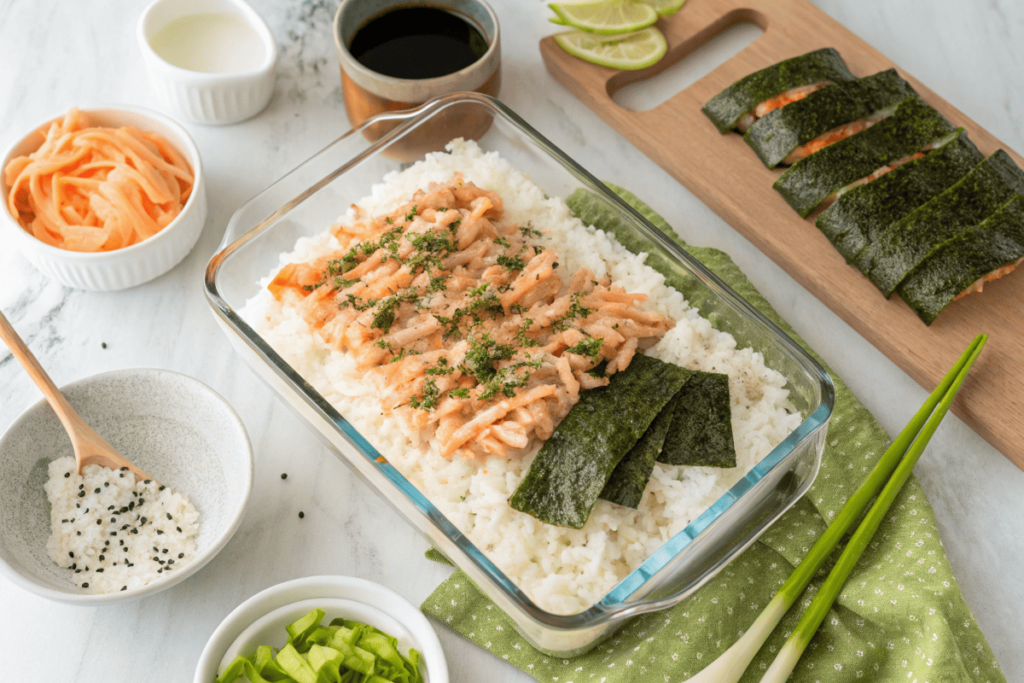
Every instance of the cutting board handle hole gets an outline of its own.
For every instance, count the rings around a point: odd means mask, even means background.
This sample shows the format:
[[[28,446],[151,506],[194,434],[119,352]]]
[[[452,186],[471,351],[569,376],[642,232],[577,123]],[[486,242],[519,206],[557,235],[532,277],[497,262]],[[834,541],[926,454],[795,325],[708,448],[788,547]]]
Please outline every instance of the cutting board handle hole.
[[[608,93],[617,105],[628,110],[641,112],[654,109],[711,72],[746,48],[765,32],[763,17],[755,12],[738,10],[728,14],[676,45],[671,44],[668,52],[657,66],[638,72],[620,72],[608,81]]]

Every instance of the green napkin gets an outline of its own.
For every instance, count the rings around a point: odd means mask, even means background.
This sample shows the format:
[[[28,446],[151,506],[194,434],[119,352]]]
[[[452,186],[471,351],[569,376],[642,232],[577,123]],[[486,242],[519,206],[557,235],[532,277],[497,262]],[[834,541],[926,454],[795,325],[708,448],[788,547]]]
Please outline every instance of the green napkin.
[[[572,659],[558,659],[536,651],[515,631],[511,621],[460,571],[456,571],[423,602],[422,611],[544,683],[684,681],[709,664],[746,630],[883,453],[890,439],[848,388],[832,373],[837,394],[819,474],[809,492],[752,546],[692,597],[673,608],[638,617],[592,651]],[[935,516],[916,478],[910,478],[794,672],[791,681],[810,683],[844,682],[857,679],[944,682],[1006,682],[992,652],[964,600],[940,542]],[[612,186],[613,190],[738,292],[817,358],[777,314],[727,255],[715,249],[688,247],[661,217],[625,190]],[[755,658],[742,681],[758,681],[810,601],[830,567],[826,566]],[[601,225],[601,211],[579,217],[589,224]],[[444,559],[437,551],[427,556]]]

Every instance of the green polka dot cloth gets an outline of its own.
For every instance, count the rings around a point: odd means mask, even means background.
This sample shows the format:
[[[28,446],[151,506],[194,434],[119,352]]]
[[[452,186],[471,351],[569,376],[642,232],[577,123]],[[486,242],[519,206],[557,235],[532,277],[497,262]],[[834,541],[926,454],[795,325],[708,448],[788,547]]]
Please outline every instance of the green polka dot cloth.
[[[510,620],[460,571],[456,571],[421,604],[424,612],[543,683],[681,683],[704,668],[744,633],[889,445],[889,437],[843,383],[833,374],[837,395],[819,475],[806,496],[755,543],[698,592],[676,607],[638,617],[596,648],[574,659],[559,659],[536,651],[517,633]],[[941,544],[934,514],[916,478],[910,478],[789,680],[800,683],[834,683],[858,680],[946,683],[963,682],[994,683],[1006,681],[992,652],[964,600]],[[611,188],[806,348],[725,253],[712,249],[687,247],[661,217],[623,189]],[[832,566],[828,563],[758,654],[742,681],[759,681]],[[431,551],[427,556],[444,561],[439,552]]]

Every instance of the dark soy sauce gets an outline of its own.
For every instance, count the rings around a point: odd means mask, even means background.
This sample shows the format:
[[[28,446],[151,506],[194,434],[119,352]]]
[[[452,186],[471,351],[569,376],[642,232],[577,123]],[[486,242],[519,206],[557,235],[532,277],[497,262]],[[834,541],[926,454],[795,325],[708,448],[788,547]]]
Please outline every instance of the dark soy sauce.
[[[349,50],[357,61],[375,72],[392,77],[406,79],[426,79],[448,75],[471,65],[486,53],[489,46],[480,31],[467,20],[439,8],[427,6],[406,6],[389,11],[374,18],[358,30],[352,40]]]

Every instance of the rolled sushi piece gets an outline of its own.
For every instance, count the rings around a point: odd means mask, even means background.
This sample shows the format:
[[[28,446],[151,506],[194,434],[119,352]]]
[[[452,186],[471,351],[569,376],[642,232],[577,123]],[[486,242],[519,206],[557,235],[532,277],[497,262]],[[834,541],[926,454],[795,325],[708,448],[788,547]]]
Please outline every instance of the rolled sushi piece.
[[[781,164],[791,164],[833,143],[862,131],[884,118],[884,112],[917,93],[893,68],[856,81],[826,86],[787,106],[773,110],[755,121],[745,133],[744,138],[768,169]]]
[[[845,63],[834,48],[826,48],[783,61],[744,77],[716,95],[703,106],[702,110],[723,134],[738,126],[742,118],[749,114],[742,127],[744,131],[757,116],[762,116],[771,110],[802,98],[830,83],[850,82],[857,80],[849,71]],[[759,112],[754,111],[761,105]]]
[[[1004,150],[999,150],[986,159],[950,188],[890,226],[876,241],[868,245],[858,257],[865,265],[864,272],[888,298],[902,281],[939,245],[985,220],[1015,195],[1024,194],[1024,174]]]
[[[947,240],[933,250],[905,279],[899,288],[900,295],[925,323],[930,325],[944,308],[953,301],[975,291],[980,292],[985,283],[1006,275],[1024,260],[1024,196],[1017,195],[1001,206],[996,212],[977,225]]]
[[[806,217],[821,205],[830,201],[838,191],[854,184],[869,181],[910,160],[924,148],[949,136],[955,129],[941,114],[915,96],[905,100],[897,106],[891,115],[864,131],[835,143],[793,165],[776,180],[774,187],[802,217]]]
[[[856,256],[869,244],[875,241],[890,226],[956,183],[985,159],[961,128],[948,138],[936,144],[932,151],[891,171],[873,182],[854,187],[840,194],[835,201],[817,217],[816,224],[848,262],[857,263]]]

